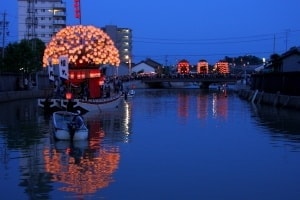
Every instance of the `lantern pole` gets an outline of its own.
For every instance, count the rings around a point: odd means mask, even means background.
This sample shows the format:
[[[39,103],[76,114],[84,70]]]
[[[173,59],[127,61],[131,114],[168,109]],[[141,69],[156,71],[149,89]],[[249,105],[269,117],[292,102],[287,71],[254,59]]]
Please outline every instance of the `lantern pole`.
[[[80,0],[74,0],[74,6],[75,14],[75,18],[78,18],[79,20],[80,26],[81,24],[81,4]]]
[[[79,20],[80,26],[82,24],[81,21],[81,1],[79,0],[79,14],[80,12],[79,16]]]

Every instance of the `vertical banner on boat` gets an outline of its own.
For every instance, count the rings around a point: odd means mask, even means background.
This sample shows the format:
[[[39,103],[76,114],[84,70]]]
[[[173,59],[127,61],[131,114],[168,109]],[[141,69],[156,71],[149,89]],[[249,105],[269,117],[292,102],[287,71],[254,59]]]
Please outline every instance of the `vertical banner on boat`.
[[[68,57],[66,56],[60,56],[59,59],[59,75],[61,78],[68,79],[69,72],[68,65]]]
[[[54,81],[54,70],[52,62],[52,59],[50,58],[48,58],[48,72],[49,80]]]

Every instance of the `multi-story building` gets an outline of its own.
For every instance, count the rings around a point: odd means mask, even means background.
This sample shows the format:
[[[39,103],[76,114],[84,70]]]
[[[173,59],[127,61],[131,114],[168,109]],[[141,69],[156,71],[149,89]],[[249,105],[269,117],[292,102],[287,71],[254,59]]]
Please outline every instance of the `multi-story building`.
[[[132,59],[132,30],[128,28],[120,28],[116,26],[112,25],[105,25],[107,26],[100,28],[106,33],[107,33],[114,42],[117,49],[119,50],[120,60],[122,63],[126,63],[129,65],[131,65]]]
[[[59,30],[66,27],[66,3],[61,0],[18,0],[18,37],[19,41],[23,39],[27,39],[38,38],[42,40],[46,44],[51,40],[52,36],[56,34]]]
[[[66,3],[61,0],[18,0],[18,40],[26,39],[39,38],[46,44],[50,41],[53,36],[62,29],[66,27]],[[126,63],[131,66],[132,58],[132,30],[128,28],[120,28],[114,25],[107,25],[101,29],[108,34],[115,44],[116,48],[119,50],[120,60],[122,63]]]

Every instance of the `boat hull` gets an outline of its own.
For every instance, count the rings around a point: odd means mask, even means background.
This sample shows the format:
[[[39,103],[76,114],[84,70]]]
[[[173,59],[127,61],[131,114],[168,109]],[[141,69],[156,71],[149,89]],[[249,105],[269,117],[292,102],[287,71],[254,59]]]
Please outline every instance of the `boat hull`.
[[[55,129],[54,134],[54,138],[57,140],[71,140],[71,138],[69,130],[61,129]],[[88,131],[86,130],[78,130],[76,131],[75,132],[75,133],[73,137],[73,140],[87,140],[88,138]]]
[[[121,98],[121,93],[109,98],[89,99],[90,100],[76,99],[69,100],[65,99],[38,99],[38,106],[43,109],[46,112],[52,113],[56,111],[66,111],[75,112],[79,110],[83,114],[87,112],[94,112],[94,111],[98,112],[104,110],[113,109],[118,107],[120,103],[123,98]]]

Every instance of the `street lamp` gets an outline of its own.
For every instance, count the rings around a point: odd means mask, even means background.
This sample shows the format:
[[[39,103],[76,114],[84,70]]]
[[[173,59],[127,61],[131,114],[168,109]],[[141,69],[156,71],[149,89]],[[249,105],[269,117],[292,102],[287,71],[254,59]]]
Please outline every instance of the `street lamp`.
[[[125,56],[126,60],[128,60],[128,74],[131,75],[131,59],[128,54],[127,56],[126,54],[126,58]]]

